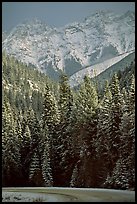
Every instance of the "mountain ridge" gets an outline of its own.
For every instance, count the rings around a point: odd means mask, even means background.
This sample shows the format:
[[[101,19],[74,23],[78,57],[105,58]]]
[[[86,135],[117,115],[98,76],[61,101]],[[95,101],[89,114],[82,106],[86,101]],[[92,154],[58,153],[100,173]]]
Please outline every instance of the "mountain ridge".
[[[32,64],[37,67],[39,71],[43,72],[53,78],[57,79],[60,71],[65,73],[70,76],[76,72],[86,67],[91,65],[100,63],[108,59],[110,59],[124,52],[127,52],[134,49],[135,45],[135,41],[134,20],[135,16],[134,12],[128,12],[121,14],[116,14],[112,12],[102,11],[92,13],[92,14],[81,22],[77,22],[71,23],[59,28],[51,27],[46,24],[40,20],[37,19],[24,22],[25,23],[20,24],[14,28],[2,43],[3,49],[9,54],[15,56],[19,60],[28,64]]]

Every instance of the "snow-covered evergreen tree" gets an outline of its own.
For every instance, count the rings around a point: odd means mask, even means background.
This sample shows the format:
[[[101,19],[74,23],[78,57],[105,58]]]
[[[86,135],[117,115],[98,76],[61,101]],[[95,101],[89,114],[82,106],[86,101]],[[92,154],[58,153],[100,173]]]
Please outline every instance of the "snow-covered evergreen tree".
[[[45,125],[46,124],[48,128],[50,134],[52,134],[54,131],[55,126],[59,123],[59,118],[60,120],[59,113],[57,103],[57,102],[54,95],[51,91],[49,85],[48,87],[48,83],[45,88],[44,99],[43,108],[43,112],[42,116],[43,128]]]
[[[7,102],[6,102],[3,108],[2,125],[3,125],[2,138],[2,167],[3,175],[4,175],[3,179],[4,185],[7,181],[11,186],[10,181],[17,183],[16,179],[12,178],[17,174],[19,174],[19,170],[18,168],[20,164],[20,154],[18,146],[18,142],[15,127],[15,123],[13,115],[13,112],[9,103]]]
[[[34,112],[32,108],[28,108],[30,109],[27,112],[27,123],[31,133],[30,144],[30,153],[29,155],[30,159],[29,176],[31,182],[35,184],[33,185],[41,185],[42,183],[41,179],[40,181],[41,175],[41,168],[40,151],[39,146],[40,140],[40,136],[41,132],[40,125],[35,112]]]
[[[134,185],[135,187],[135,78],[133,74],[132,77],[130,89],[129,96],[130,100],[130,104],[132,108],[131,111],[130,115],[129,115],[131,127],[130,131],[130,135],[132,143],[131,148],[131,152],[129,158],[129,166],[131,167],[130,170],[130,178],[129,185],[133,188]]]
[[[78,128],[80,131],[82,142],[84,145],[84,141],[85,142],[88,148],[87,147],[87,152],[88,150],[90,155],[91,151],[94,151],[93,144],[97,134],[97,127],[98,113],[97,115],[98,107],[98,96],[95,85],[94,84],[88,76],[85,76],[84,81],[84,82],[80,88],[78,95],[76,105],[77,103],[77,122],[79,127]],[[82,133],[84,130],[85,134]]]
[[[21,160],[22,168],[22,172],[24,176],[24,181],[25,179],[27,180],[23,182],[27,182],[28,179],[29,181],[29,167],[31,159],[30,154],[30,148],[31,134],[28,124],[26,124],[23,135],[23,140],[21,150]]]
[[[58,138],[57,127],[59,123],[60,117],[56,99],[48,84],[46,84],[44,96],[43,109],[43,111],[40,124],[41,128],[41,136],[40,145],[42,150],[41,155],[42,159],[41,164],[42,162],[42,171],[43,179],[44,177],[46,184],[44,185],[49,185],[49,184],[53,185],[52,172],[53,170],[53,177],[54,175],[56,176],[54,172],[57,170],[55,170],[56,168],[55,164],[56,162],[57,156]],[[45,165],[47,165],[47,169],[46,167]],[[50,179],[48,180],[46,180],[46,179]],[[47,173],[47,177],[46,175]]]
[[[103,148],[106,151],[108,151],[109,146],[109,142],[110,126],[109,128],[110,122],[110,112],[112,100],[112,96],[109,86],[108,81],[106,81],[106,85],[105,87],[103,100],[100,103],[98,113],[99,117],[98,120],[98,127],[97,140],[98,138],[97,148],[99,148],[99,152],[103,152]]]
[[[116,161],[119,157],[120,151],[119,153],[119,148],[121,144],[120,143],[120,139],[121,135],[120,126],[121,122],[122,114],[123,98],[121,92],[120,93],[119,81],[116,73],[115,73],[112,78],[111,86],[112,100],[111,108],[111,112],[110,133],[110,142],[111,140],[110,147],[111,153],[113,157],[111,166],[113,166]]]
[[[111,158],[110,162],[111,168],[111,175],[109,171],[108,170],[108,175],[104,184],[104,187],[123,189],[128,189],[133,187],[135,182],[135,154],[134,143],[135,139],[134,134],[130,134],[131,132],[132,126],[134,130],[134,120],[135,120],[133,116],[134,114],[134,98],[135,94],[134,83],[134,76],[131,84],[132,84],[130,88],[129,87],[128,92],[127,92],[125,88],[120,92],[118,81],[116,74],[115,74],[111,85],[113,94],[112,97],[112,101],[110,123],[110,145],[110,152]],[[114,152],[114,148],[115,146],[115,150]]]
[[[40,170],[39,174],[41,174],[41,185],[44,186],[52,186],[53,184],[53,172],[51,162],[51,145],[50,140],[51,140],[48,128],[46,124],[44,126],[42,119],[40,122],[41,131],[40,129],[40,142],[39,140],[37,155],[41,156],[39,157],[40,161],[39,166],[40,166]]]
[[[80,160],[78,180],[77,179],[78,186],[83,186],[85,185],[90,186],[94,185],[94,179],[92,179],[95,175],[94,173],[92,178],[87,179],[88,177],[84,176],[84,168],[87,169],[86,175],[90,175],[90,172],[95,172],[96,170],[94,169],[95,163],[94,159],[96,160],[94,154],[95,156],[95,145],[97,134],[98,111],[98,96],[97,91],[95,85],[88,76],[85,76],[83,84],[80,87],[79,91],[78,91],[75,104],[76,108],[76,121],[74,125],[74,130],[73,137],[77,139],[77,149],[79,152],[79,158],[75,161],[76,163],[79,159]]]
[[[104,91],[104,96],[101,102],[100,103],[98,111],[98,117],[97,134],[97,139],[94,145],[95,145],[96,149],[96,154],[98,158],[101,165],[100,168],[101,173],[102,171],[101,179],[105,178],[107,170],[109,166],[109,162],[111,159],[111,151],[110,146],[111,148],[110,130],[110,124],[111,120],[110,117],[112,100],[112,96],[108,82],[107,80],[106,83]]]
[[[19,148],[21,148],[23,143],[23,137],[22,132],[22,128],[20,120],[17,118],[15,122],[15,127],[18,140],[18,144]]]
[[[77,187],[78,173],[78,168],[77,164],[76,164],[73,170],[73,172],[71,178],[70,187]]]
[[[66,124],[67,120],[69,122],[70,117],[72,109],[73,103],[73,99],[72,92],[68,83],[68,77],[65,75],[63,75],[59,78],[61,78],[60,80],[59,95],[59,107],[61,115],[61,121],[65,121]]]
[[[42,186],[43,184],[42,171],[41,166],[41,162],[39,153],[36,149],[31,158],[31,160],[29,170],[29,176],[30,182],[34,185],[38,186]]]
[[[31,153],[33,154],[35,151],[37,149],[40,138],[40,125],[36,114],[32,108],[29,108],[28,112],[27,110],[27,123],[29,127],[31,133],[30,148]]]
[[[60,139],[60,145],[58,149],[58,154],[61,155],[60,162],[60,166],[61,166],[60,170],[62,178],[63,181],[64,179],[64,185],[69,185],[73,163],[73,159],[72,143],[73,141],[71,131],[73,124],[72,125],[73,117],[73,94],[68,82],[68,77],[65,75],[61,75],[60,79],[59,88],[59,103],[60,117],[59,132],[58,132]]]
[[[96,88],[93,82],[88,76],[85,76],[83,84],[81,85],[77,99],[78,113],[78,117],[83,119],[83,123],[87,119],[89,118],[90,121],[92,115],[94,114],[96,109],[98,105],[98,96]]]
[[[128,184],[127,188],[129,188],[132,186],[134,186],[135,180],[135,80],[133,75],[132,75],[130,88],[129,89],[126,99],[125,104],[123,108],[123,114],[121,122],[121,127],[120,125],[121,131],[121,149],[120,147],[122,157],[124,162],[125,167],[126,165],[127,176],[127,180]]]
[[[47,141],[49,140],[45,141],[44,145],[44,149],[42,157],[42,174],[44,182],[44,186],[51,186],[49,187],[53,186],[53,178],[51,166],[50,153],[49,141]]]
[[[29,151],[30,149],[31,134],[30,129],[28,125],[26,125],[24,134],[23,135],[23,144],[24,148],[28,148]]]
[[[39,171],[39,159],[37,154],[36,151],[33,155],[32,160],[30,166],[30,171],[29,178],[32,179],[32,178],[37,171],[38,169]]]
[[[104,184],[104,186],[108,188],[121,189],[129,189],[129,179],[130,177],[128,169],[128,159],[125,160],[125,159],[120,156],[116,163],[115,167],[114,168],[111,177],[108,173],[108,176]]]

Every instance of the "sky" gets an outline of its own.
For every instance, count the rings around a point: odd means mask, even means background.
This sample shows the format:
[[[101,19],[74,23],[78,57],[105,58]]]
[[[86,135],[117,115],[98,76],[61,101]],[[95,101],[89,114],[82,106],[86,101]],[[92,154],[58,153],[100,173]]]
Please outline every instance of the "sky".
[[[61,27],[69,23],[82,21],[85,17],[89,16],[92,13],[97,11],[98,10],[110,10],[114,11],[118,13],[123,12],[125,12],[129,10],[135,11],[135,2],[2,2],[2,30],[5,31],[10,31],[12,28],[26,20],[36,18],[43,21],[48,25],[52,27]]]

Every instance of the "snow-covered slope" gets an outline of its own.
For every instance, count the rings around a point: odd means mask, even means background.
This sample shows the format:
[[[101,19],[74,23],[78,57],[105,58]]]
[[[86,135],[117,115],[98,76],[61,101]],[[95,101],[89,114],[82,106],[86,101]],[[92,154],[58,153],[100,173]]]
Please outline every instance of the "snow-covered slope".
[[[52,28],[48,26],[44,23],[36,19],[24,22],[13,29],[3,42],[3,49],[9,54],[14,55],[17,59],[29,64],[30,63],[36,66],[40,70],[48,75],[53,76],[57,78],[60,70],[64,71],[64,72],[70,76],[80,70],[86,67],[99,63],[117,56],[121,54],[135,49],[135,13],[130,11],[123,14],[116,14],[112,12],[108,11],[100,11],[92,14],[79,23],[77,22],[69,24],[64,27],[58,28]]]
[[[78,86],[83,80],[85,75],[87,75],[91,78],[92,78],[100,74],[107,69],[113,65],[117,63],[123,59],[130,54],[134,52],[132,51],[125,53],[120,55],[104,61],[104,62],[93,65],[79,71],[74,74],[70,77],[69,82],[71,87]]]

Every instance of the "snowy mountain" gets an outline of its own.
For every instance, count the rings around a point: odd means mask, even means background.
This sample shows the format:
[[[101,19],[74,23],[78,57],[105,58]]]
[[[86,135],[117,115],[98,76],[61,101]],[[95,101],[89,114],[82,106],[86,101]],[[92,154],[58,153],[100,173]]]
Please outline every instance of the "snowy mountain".
[[[2,40],[3,42],[6,38],[8,34],[6,34],[8,33],[3,31],[2,34]]]
[[[79,23],[78,22],[72,23],[60,28],[54,28],[50,27],[43,22],[36,19],[23,22],[14,28],[6,38],[4,38],[2,45],[4,50],[9,54],[13,55],[19,60],[28,64],[32,64],[36,66],[39,70],[45,73],[55,79],[57,79],[60,72],[63,71],[70,76],[79,71],[87,67],[91,67],[96,64],[101,63],[107,60],[111,59],[125,53],[135,49],[135,13],[130,11],[120,14],[116,14],[112,12],[108,11],[99,11],[92,14]]]

